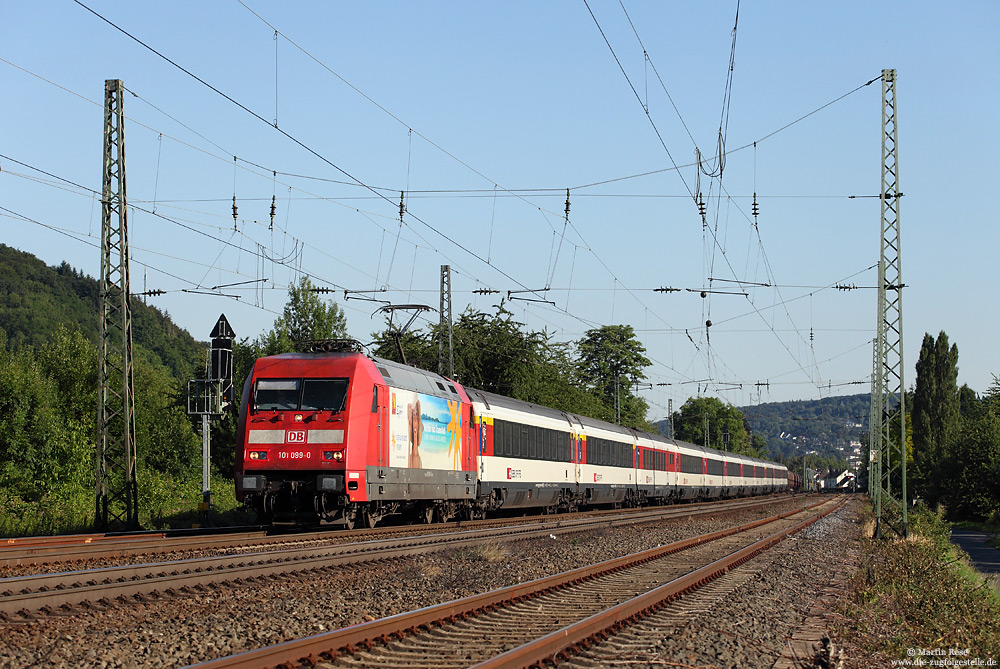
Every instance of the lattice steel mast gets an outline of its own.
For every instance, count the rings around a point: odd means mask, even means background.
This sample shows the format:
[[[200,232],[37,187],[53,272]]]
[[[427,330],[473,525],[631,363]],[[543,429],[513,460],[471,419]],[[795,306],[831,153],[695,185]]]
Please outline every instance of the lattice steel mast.
[[[107,80],[105,86],[104,147],[102,203],[102,249],[100,295],[99,392],[96,461],[96,525],[103,529],[138,529],[138,494],[137,490],[133,366],[130,297],[123,99],[124,87],[121,80]]]
[[[906,413],[905,409],[902,314],[902,288],[899,202],[902,195],[898,189],[897,120],[896,70],[886,68],[882,73],[883,92],[882,117],[881,248],[878,283],[877,333],[874,345],[870,432],[870,474],[869,486],[876,512],[876,536],[883,536],[887,526],[905,537],[908,532],[906,477]]]
[[[451,283],[451,274],[450,265],[441,265],[440,313],[438,345],[438,374],[446,375],[450,378],[454,378],[453,333]],[[448,355],[446,364],[444,348],[445,344],[445,334],[447,334]]]

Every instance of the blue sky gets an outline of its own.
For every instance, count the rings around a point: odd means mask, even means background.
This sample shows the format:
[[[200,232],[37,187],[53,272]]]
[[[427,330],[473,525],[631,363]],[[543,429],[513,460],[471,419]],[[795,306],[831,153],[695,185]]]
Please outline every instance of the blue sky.
[[[104,79],[121,79],[130,93],[124,100],[133,290],[164,289],[152,302],[204,340],[223,312],[240,337],[255,337],[272,326],[299,271],[307,273],[346,309],[351,334],[364,342],[385,323],[359,291],[390,302],[437,305],[441,264],[453,266],[453,310],[492,309],[507,292],[543,288],[506,304],[529,329],[547,329],[556,340],[574,340],[601,323],[633,325],[655,365],[647,370],[652,419],[700,392],[740,405],[868,391],[877,301],[874,289],[835,290],[835,283],[875,286],[879,246],[881,83],[882,68],[897,69],[906,381],[910,386],[922,335],[944,330],[960,350],[960,382],[983,392],[1000,369],[991,286],[998,233],[989,194],[996,190],[996,3],[741,3],[728,104],[724,107],[737,3],[613,2],[263,3],[258,0],[152,3],[87,0],[83,4],[261,117],[242,109],[71,0],[6,4],[0,11],[0,219],[1,241],[56,265],[64,260],[94,277],[99,275],[102,108]],[[693,165],[697,146],[707,167],[717,167],[718,133],[724,117],[726,155],[721,182]],[[700,298],[701,289],[736,290],[734,280],[773,285]],[[706,228],[692,199],[699,189],[706,200]],[[399,225],[399,191],[405,191],[406,214]],[[567,187],[570,191],[569,224],[563,220]],[[760,210],[754,227],[753,192]]]

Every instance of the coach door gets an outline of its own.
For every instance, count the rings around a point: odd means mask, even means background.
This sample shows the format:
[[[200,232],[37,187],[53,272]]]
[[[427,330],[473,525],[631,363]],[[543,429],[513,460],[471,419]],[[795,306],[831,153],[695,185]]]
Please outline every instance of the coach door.
[[[385,403],[384,398],[379,396],[385,394],[385,389],[380,393],[379,386],[374,383],[371,409],[369,431],[369,443],[373,446],[372,450],[376,453],[376,463],[379,470],[379,475],[383,476],[388,465],[387,460],[387,443],[384,443],[382,426],[383,422],[383,414],[382,407]]]

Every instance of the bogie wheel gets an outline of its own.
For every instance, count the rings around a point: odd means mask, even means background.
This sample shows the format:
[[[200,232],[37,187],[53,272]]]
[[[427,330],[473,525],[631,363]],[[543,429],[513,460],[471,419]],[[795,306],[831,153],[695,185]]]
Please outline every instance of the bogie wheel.
[[[421,519],[424,524],[432,524],[435,519],[435,508],[433,504],[428,504],[423,510]]]
[[[365,507],[362,511],[362,522],[364,527],[368,529],[373,529],[376,525],[379,518],[370,507]]]
[[[357,509],[352,506],[344,508],[343,515],[343,523],[345,531],[354,529],[357,518]]]

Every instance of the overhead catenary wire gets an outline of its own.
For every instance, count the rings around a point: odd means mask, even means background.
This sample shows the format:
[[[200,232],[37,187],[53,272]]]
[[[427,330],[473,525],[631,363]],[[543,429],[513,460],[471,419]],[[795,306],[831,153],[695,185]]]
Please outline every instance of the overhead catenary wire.
[[[571,285],[567,290],[567,300],[568,298],[570,290],[576,291],[579,289],[576,287]],[[615,285],[613,289],[609,288],[608,290],[618,290],[617,282],[618,284],[618,278],[612,275],[615,281]],[[510,197],[509,195],[501,191],[498,196],[501,197]],[[495,196],[498,194],[495,192],[490,194],[490,196]],[[244,198],[241,198],[241,204],[243,204]],[[410,193],[406,194],[409,198]],[[241,185],[243,181],[241,177]],[[499,191],[499,189],[495,189],[495,191]],[[244,189],[241,186],[241,191]],[[289,201],[292,200],[290,196]],[[414,252],[416,253],[416,247]],[[575,250],[574,253],[575,256]]]

